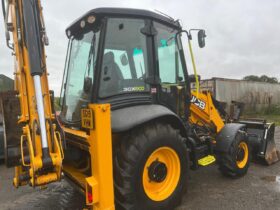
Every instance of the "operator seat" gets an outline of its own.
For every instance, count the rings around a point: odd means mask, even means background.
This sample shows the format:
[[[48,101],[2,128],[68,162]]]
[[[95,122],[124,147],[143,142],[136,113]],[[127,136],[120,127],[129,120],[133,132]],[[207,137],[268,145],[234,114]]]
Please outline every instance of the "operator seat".
[[[102,67],[100,91],[99,93],[101,97],[104,96],[108,96],[113,95],[117,93],[121,90],[122,86],[121,85],[122,80],[124,79],[121,71],[119,67],[115,62],[114,55],[112,51],[105,53],[103,57],[103,63]]]

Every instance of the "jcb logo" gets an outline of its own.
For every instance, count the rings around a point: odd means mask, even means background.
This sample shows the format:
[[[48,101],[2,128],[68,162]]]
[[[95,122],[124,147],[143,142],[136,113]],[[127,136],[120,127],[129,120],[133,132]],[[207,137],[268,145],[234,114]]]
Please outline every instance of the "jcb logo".
[[[203,101],[199,99],[193,95],[191,100],[191,104],[192,103],[199,108],[203,110],[206,108],[206,103]]]

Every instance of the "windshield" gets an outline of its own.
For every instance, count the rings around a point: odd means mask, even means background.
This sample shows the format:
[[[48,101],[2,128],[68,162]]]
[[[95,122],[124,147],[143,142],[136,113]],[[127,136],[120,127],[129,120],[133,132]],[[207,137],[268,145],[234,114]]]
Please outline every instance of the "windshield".
[[[107,24],[107,31],[105,41],[102,69],[101,72],[101,79],[99,93],[99,97],[103,98],[125,93],[142,92],[149,91],[149,86],[146,81],[148,69],[147,64],[147,51],[146,36],[141,31],[145,26],[144,20],[128,18],[109,18]]]
[[[75,122],[80,121],[80,116],[81,108],[86,107],[90,100],[91,94],[94,75],[94,70],[96,62],[96,57],[99,38],[99,32],[90,31],[80,37],[72,39],[71,47],[69,53],[67,64],[68,68],[64,83],[64,96],[61,114],[65,121]]]

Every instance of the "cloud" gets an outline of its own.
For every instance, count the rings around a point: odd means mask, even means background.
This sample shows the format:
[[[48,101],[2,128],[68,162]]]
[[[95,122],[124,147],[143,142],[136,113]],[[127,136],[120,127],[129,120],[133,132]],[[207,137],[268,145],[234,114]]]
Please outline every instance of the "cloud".
[[[50,43],[46,50],[48,56],[47,61],[48,66],[50,87],[58,94],[60,89],[64,66],[67,44],[67,39],[65,35],[65,28],[76,19],[92,8],[101,7],[126,7],[147,9],[152,10],[156,9],[180,20],[185,28],[205,28],[207,34],[206,47],[202,49],[198,48],[196,43],[194,43],[194,49],[199,73],[203,78],[220,77],[241,78],[246,75],[251,74],[261,75],[266,74],[270,76],[279,77],[280,55],[279,51],[280,47],[279,36],[280,29],[277,22],[280,17],[280,1],[269,0],[265,1],[253,0],[237,0],[233,1],[219,0],[179,0],[175,1],[165,0],[144,0],[140,1],[122,0],[101,0],[97,1],[89,0],[80,1],[68,0],[43,0],[42,2],[44,9],[45,20]],[[0,18],[0,57],[0,72],[12,77],[13,67],[13,59],[10,52],[5,45],[3,19],[2,15]],[[190,63],[189,56],[187,52],[188,64]],[[192,69],[189,64],[189,71],[192,72]]]

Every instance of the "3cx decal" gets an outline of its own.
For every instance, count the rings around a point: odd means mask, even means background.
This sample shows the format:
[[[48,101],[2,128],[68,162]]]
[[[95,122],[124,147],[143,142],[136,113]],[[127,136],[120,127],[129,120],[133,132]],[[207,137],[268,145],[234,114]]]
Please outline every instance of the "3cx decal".
[[[123,88],[123,91],[126,92],[141,91],[145,91],[145,87],[144,86],[140,86],[138,87],[127,87]]]
[[[192,96],[191,103],[192,103],[198,107],[203,110],[206,108],[206,103],[203,101],[199,99],[193,95]]]

